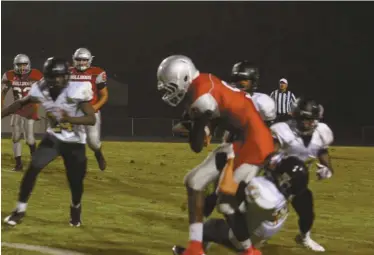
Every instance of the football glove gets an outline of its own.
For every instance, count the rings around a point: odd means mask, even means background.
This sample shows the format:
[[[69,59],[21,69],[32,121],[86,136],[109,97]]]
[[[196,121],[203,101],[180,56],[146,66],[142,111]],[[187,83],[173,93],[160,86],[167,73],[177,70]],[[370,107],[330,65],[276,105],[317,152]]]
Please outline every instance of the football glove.
[[[332,172],[327,166],[317,163],[317,168],[318,168],[316,172],[318,180],[327,179],[332,177]]]

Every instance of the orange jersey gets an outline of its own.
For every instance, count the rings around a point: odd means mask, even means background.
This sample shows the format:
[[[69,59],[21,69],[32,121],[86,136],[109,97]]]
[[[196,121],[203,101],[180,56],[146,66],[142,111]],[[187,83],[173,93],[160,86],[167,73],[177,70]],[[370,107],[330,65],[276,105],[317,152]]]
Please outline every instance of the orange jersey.
[[[35,69],[31,69],[29,73],[23,75],[17,74],[12,70],[5,72],[2,78],[2,85],[6,86],[6,90],[11,89],[13,93],[14,100],[18,100],[28,95],[31,88],[32,84],[40,80],[44,76],[39,70]],[[26,118],[38,120],[38,104],[27,104],[15,113]]]
[[[89,102],[93,105],[96,104],[99,98],[99,90],[105,87],[107,79],[106,72],[102,69],[98,67],[94,67],[90,67],[84,71],[80,71],[73,67],[70,68],[70,80],[75,81],[89,81],[91,84],[93,92],[93,99]]]
[[[212,111],[214,118],[220,118],[224,127],[228,130],[241,133],[243,140],[234,142],[235,158],[235,168],[244,163],[259,165],[262,164],[267,156],[274,151],[273,139],[270,131],[262,119],[250,97],[244,92],[238,89],[232,88],[223,81],[211,74],[201,73],[192,83],[189,88],[187,93],[190,103],[190,110],[194,109],[200,112]]]

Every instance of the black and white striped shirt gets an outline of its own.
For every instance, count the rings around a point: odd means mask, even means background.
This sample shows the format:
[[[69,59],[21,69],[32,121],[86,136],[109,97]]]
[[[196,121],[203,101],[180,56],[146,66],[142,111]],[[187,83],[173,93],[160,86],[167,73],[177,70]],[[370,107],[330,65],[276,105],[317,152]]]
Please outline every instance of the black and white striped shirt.
[[[281,92],[281,91],[277,89],[278,90],[274,90],[270,95],[271,98],[275,101],[276,105],[277,115],[284,115],[290,112],[291,110],[291,104],[295,102],[296,100],[295,95],[290,91]]]

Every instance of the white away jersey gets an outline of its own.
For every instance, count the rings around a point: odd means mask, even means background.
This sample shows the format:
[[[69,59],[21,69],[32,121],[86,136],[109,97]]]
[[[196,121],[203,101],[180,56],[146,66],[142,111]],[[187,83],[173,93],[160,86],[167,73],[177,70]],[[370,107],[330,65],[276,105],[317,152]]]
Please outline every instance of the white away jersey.
[[[256,235],[264,237],[265,239],[278,232],[288,216],[288,203],[285,197],[280,192],[274,183],[262,176],[254,177],[248,184],[245,191],[246,193],[246,199],[245,208],[249,233],[254,233],[260,231],[264,233],[256,233]]]
[[[290,121],[288,122],[280,122],[273,125],[270,128],[274,137],[274,138],[278,140],[281,146],[281,150],[289,156],[296,156],[301,160],[305,162],[312,160],[318,157],[318,152],[323,149],[326,149],[333,141],[333,133],[331,129],[324,123],[318,123],[312,135],[312,137],[308,145],[306,147],[303,140],[296,130],[296,121]]]
[[[93,94],[90,82],[85,82],[69,81],[68,85],[62,91],[55,101],[52,100],[47,89],[42,89],[45,81],[41,80],[40,82],[34,83],[29,93],[29,95],[41,103],[41,105],[45,108],[49,121],[47,132],[53,135],[58,139],[65,142],[74,143],[79,143],[86,144],[86,133],[83,125],[74,125],[67,123],[58,123],[62,116],[61,115],[61,110],[65,111],[70,116],[75,117],[79,117],[85,114],[80,110],[79,103],[92,100]]]
[[[255,92],[250,98],[252,98],[254,104],[257,110],[260,114],[263,120],[266,121],[270,121],[275,119],[276,117],[276,106],[274,100],[269,96],[267,94]]]

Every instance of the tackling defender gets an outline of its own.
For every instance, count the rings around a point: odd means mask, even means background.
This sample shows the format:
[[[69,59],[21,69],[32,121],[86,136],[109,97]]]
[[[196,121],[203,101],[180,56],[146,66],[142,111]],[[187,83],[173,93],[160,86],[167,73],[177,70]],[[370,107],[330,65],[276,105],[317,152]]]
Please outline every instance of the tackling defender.
[[[177,106],[186,97],[187,111],[192,121],[192,127],[189,137],[190,148],[197,153],[201,151],[204,144],[205,128],[212,119],[221,119],[221,124],[225,129],[237,134],[237,139],[234,143],[223,146],[222,151],[227,154],[228,162],[224,170],[228,172],[235,170],[234,174],[235,182],[228,183],[224,174],[219,187],[222,194],[222,198],[219,208],[225,215],[236,236],[245,248],[244,255],[261,254],[252,246],[247,232],[242,223],[245,219],[240,220],[236,214],[229,201],[235,201],[235,194],[241,181],[247,182],[257,174],[258,169],[268,155],[272,153],[274,149],[270,131],[263,122],[251,99],[242,91],[228,85],[223,81],[211,74],[199,72],[193,63],[188,57],[180,55],[173,55],[163,60],[159,66],[157,73],[158,81],[158,89],[165,92],[162,98],[168,105]],[[201,168],[205,169],[186,175],[185,182],[187,187],[190,228],[190,243],[183,255],[203,255],[204,251],[202,246],[203,224],[204,189],[211,181],[217,178],[217,168]]]
[[[309,179],[309,172],[304,162],[295,157],[285,157],[281,154],[274,154],[264,168],[265,176],[254,177],[246,186],[241,186],[241,188],[237,193],[239,197],[239,211],[244,214],[247,220],[247,228],[252,242],[255,247],[259,247],[281,230],[288,216],[288,200],[292,197],[304,192],[307,188]],[[237,252],[242,252],[245,248],[238,242],[228,224],[224,219],[213,219],[207,220],[204,224],[204,235],[203,240],[206,248],[211,241],[222,245]],[[175,255],[183,254],[184,248],[179,246],[174,246],[172,250]],[[233,182],[233,175],[230,177]]]
[[[309,166],[317,159],[319,160],[317,173],[318,179],[326,179],[331,177],[334,171],[333,170],[328,150],[329,145],[333,142],[333,132],[325,123],[319,122],[323,114],[323,108],[314,99],[298,99],[292,114],[292,119],[286,122],[280,122],[271,126],[271,130],[273,134],[276,150],[284,152],[288,155],[297,157]],[[299,217],[299,226],[300,234],[296,236],[296,241],[306,247],[315,251],[325,252],[323,247],[310,238],[310,233],[315,217],[313,202],[313,195],[310,189],[307,189],[306,192],[294,197],[292,204]]]
[[[81,225],[81,201],[83,193],[83,181],[86,173],[87,161],[85,150],[86,136],[85,130],[83,125],[94,125],[96,121],[93,108],[89,102],[92,98],[92,91],[90,82],[75,82],[69,81],[69,76],[68,63],[62,59],[53,57],[46,60],[43,70],[44,78],[40,81],[33,84],[28,96],[18,100],[1,111],[2,118],[15,112],[22,107],[30,103],[41,103],[46,110],[49,121],[49,126],[45,135],[33,155],[27,171],[25,173],[21,182],[20,190],[17,205],[14,211],[4,219],[5,223],[14,226],[21,222],[25,215],[27,204],[38,175],[48,164],[59,156],[63,158],[69,184],[72,196],[72,202],[70,208],[70,225],[78,227]]]
[[[101,114],[100,110],[103,106],[108,100],[107,77],[106,72],[102,69],[91,65],[94,57],[88,49],[84,48],[80,48],[75,51],[72,58],[74,66],[70,70],[70,81],[87,81],[91,83],[93,93],[93,97],[90,102],[95,110],[96,124],[92,126],[86,126],[87,142],[90,148],[94,151],[96,159],[101,170],[106,170],[106,161],[102,152],[102,145],[100,137],[101,133]]]
[[[21,99],[27,96],[33,83],[40,80],[43,75],[38,69],[31,69],[31,62],[28,56],[24,54],[18,54],[13,60],[14,69],[4,73],[2,77],[2,98],[1,107],[3,108],[6,95],[10,89],[12,90],[14,101]],[[34,152],[36,148],[34,134],[34,122],[39,119],[38,114],[38,104],[30,104],[24,106],[13,114],[11,118],[13,149],[14,156],[16,164],[12,171],[20,171],[23,169],[23,165],[21,157],[22,148],[21,141],[20,143],[22,133],[24,133],[25,140],[30,149],[30,155]]]

